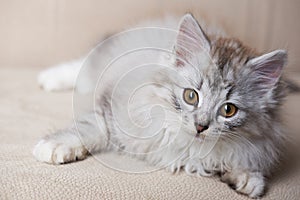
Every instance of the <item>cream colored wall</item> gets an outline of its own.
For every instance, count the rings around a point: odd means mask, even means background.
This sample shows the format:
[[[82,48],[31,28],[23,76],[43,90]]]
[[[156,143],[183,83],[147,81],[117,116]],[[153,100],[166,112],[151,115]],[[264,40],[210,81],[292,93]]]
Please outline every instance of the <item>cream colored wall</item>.
[[[298,55],[300,51],[300,22],[300,1],[296,0],[225,0],[111,0],[45,0],[41,1],[35,0],[0,0],[0,66],[26,67],[30,66],[37,67],[44,67],[62,61],[78,57],[86,52],[98,42],[101,35],[108,33],[115,32],[140,19],[161,16],[165,14],[182,14],[188,11],[193,12],[196,17],[204,17],[207,21],[222,24],[229,33],[261,51],[270,50],[277,48],[287,48],[290,52],[290,62],[289,71],[300,71]]]

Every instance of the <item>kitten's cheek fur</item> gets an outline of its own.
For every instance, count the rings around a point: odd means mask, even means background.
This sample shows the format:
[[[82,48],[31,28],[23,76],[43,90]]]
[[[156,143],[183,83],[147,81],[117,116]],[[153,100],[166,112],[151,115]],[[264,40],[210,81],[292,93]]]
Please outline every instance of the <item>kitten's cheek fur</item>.
[[[79,146],[75,148],[63,143],[60,143],[54,140],[47,140],[43,139],[38,142],[38,143],[34,148],[33,153],[34,157],[39,161],[51,164],[61,164],[83,159],[87,157],[88,153],[88,152],[83,146]]]
[[[247,195],[252,198],[256,198],[260,197],[264,194],[265,190],[265,181],[263,175],[259,172],[258,172],[236,171],[238,172],[227,172],[221,176],[221,181],[226,183],[233,189],[240,193]]]

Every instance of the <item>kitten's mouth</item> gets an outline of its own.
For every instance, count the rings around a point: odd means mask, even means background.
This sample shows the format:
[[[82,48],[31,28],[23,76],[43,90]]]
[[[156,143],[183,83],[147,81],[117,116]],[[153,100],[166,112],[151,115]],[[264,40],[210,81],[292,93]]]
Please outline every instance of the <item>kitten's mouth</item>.
[[[195,138],[200,138],[198,139],[205,140],[203,139],[207,136],[205,134],[201,133],[196,133]]]

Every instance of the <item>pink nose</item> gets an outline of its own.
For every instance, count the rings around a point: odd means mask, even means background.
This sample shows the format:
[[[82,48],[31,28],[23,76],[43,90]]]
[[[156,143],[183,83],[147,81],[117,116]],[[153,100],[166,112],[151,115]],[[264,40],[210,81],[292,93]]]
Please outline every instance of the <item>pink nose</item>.
[[[206,126],[203,126],[198,124],[199,125],[196,125],[197,134],[198,133],[204,132],[203,131],[208,129],[210,127]]]

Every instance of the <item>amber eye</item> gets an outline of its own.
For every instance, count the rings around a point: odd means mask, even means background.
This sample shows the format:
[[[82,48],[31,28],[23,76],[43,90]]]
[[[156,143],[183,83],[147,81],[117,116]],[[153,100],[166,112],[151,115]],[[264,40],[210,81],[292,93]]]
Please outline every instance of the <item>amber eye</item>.
[[[198,95],[196,91],[192,89],[188,89],[190,88],[186,89],[185,88],[183,95],[184,101],[188,104],[192,105],[196,105],[198,102]]]
[[[220,109],[219,111],[220,115],[224,117],[229,118],[235,115],[238,109],[236,106],[230,103],[225,103],[227,104],[223,104]]]

